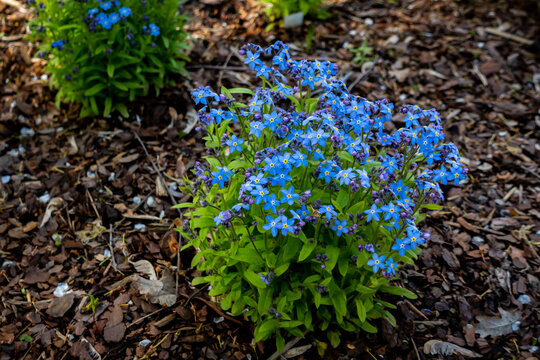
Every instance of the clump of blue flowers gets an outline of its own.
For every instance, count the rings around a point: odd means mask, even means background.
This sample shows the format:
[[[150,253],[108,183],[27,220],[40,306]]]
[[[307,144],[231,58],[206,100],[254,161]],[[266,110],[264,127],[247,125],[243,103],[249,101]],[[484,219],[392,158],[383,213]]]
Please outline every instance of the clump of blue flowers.
[[[169,76],[173,73],[187,74],[184,67],[187,57],[183,54],[187,48],[186,33],[182,28],[185,22],[178,0],[117,0],[109,1],[99,0],[71,1],[67,2],[54,0],[36,3],[36,0],[27,0],[28,4],[36,7],[37,17],[30,24],[33,34],[31,38],[41,40],[41,47],[36,56],[49,60],[46,71],[51,73],[50,84],[59,90],[56,98],[57,106],[64,100],[81,103],[81,116],[108,115],[113,111],[118,111],[125,117],[129,116],[126,103],[146,94],[153,88],[157,92],[171,81]]]
[[[195,181],[188,182],[194,201],[180,206],[193,209],[187,213],[191,220],[180,231],[199,251],[191,263],[209,274],[194,280],[194,284],[209,282],[212,287],[209,295],[220,296],[222,307],[236,315],[243,314],[256,323],[255,342],[275,335],[278,348],[284,345],[284,331],[299,337],[306,330],[324,330],[333,345],[339,344],[340,330],[376,332],[373,319],[384,318],[395,324],[395,319],[388,310],[396,306],[380,299],[382,292],[415,298],[409,290],[390,284],[401,264],[412,264],[431,235],[417,226],[428,210],[439,209],[444,197],[441,185],[458,184],[466,178],[467,169],[462,166],[455,144],[445,143],[440,114],[434,109],[425,110],[413,105],[402,105],[397,110],[386,100],[370,101],[349,93],[343,81],[337,78],[337,65],[323,59],[313,61],[293,59],[287,46],[280,41],[267,48],[249,44],[241,49],[246,65],[258,75],[263,85],[253,90],[241,88],[230,89],[222,88],[220,95],[205,86],[192,91],[195,103],[201,106],[199,113],[200,125],[207,133],[204,141],[213,154],[195,166]],[[391,121],[399,128],[392,132],[386,130]]]

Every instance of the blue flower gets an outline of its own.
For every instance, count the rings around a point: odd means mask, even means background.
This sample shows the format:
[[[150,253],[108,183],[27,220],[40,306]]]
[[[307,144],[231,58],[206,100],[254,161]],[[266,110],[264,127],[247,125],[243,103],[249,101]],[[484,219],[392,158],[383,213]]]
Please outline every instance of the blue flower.
[[[356,175],[353,171],[352,173],[352,169],[347,169],[345,170],[341,170],[336,176],[339,181],[340,185],[350,185],[351,180],[355,178],[357,176]]]
[[[294,200],[299,198],[299,194],[294,193],[294,186],[290,186],[288,190],[284,189],[281,189],[281,194],[282,192],[283,196],[281,200],[281,203],[288,203],[288,205],[292,205],[294,202]]]
[[[254,70],[256,66],[258,66],[262,65],[262,61],[259,59],[260,55],[260,53],[255,53],[254,55],[251,51],[247,51],[246,56],[246,60],[245,58],[244,64],[248,64],[249,68],[253,70]]]
[[[255,196],[255,201],[254,199],[255,204],[259,204],[264,201],[265,201],[269,192],[266,188],[263,188],[262,186],[258,186],[253,190],[251,191],[251,195]]]
[[[367,262],[367,265],[373,267],[373,273],[377,273],[379,269],[385,269],[386,267],[385,262],[384,264],[385,256],[382,256],[384,255],[379,256],[375,253],[372,254],[372,259]]]
[[[276,220],[269,215],[266,218],[267,224],[263,225],[263,229],[268,231],[269,229],[271,232],[273,237],[276,237],[278,233],[278,231],[280,227],[279,218],[281,217],[277,217]]]
[[[258,138],[261,137],[261,132],[264,128],[264,126],[262,122],[255,121],[250,123],[250,134],[251,134]]]
[[[113,24],[111,20],[110,20],[108,16],[106,16],[100,20],[99,23],[104,29],[109,30],[110,30]]]
[[[349,229],[346,227],[347,223],[347,221],[346,220],[340,221],[341,220],[336,220],[334,225],[332,228],[332,230],[336,231],[337,236],[341,236],[342,233],[348,233]]]
[[[216,225],[220,225],[224,220],[224,216],[225,212],[223,211],[218,214],[220,215],[217,215],[214,219],[214,221]]]
[[[277,213],[276,207],[280,205],[280,201],[278,200],[277,199],[275,194],[270,194],[270,195],[266,197],[264,207],[263,205],[263,210],[270,210],[274,213]]]
[[[380,219],[379,215],[380,209],[379,210],[376,204],[373,204],[370,209],[369,209],[363,212],[367,215],[366,220],[366,222],[375,221],[379,221]]]
[[[329,220],[333,217],[331,216],[336,216],[338,215],[336,211],[334,209],[333,205],[324,205],[318,210],[321,215],[322,215],[326,214],[326,218]]]
[[[131,9],[126,7],[123,7],[119,9],[119,12],[121,16],[126,17],[130,16],[132,13]]]
[[[386,168],[386,172],[389,174],[395,173],[393,172],[397,170],[398,170],[397,160],[394,158],[386,155],[385,160],[381,165],[381,166]]]
[[[396,245],[395,243],[392,247],[392,250],[394,250],[398,252],[401,257],[402,257],[405,255],[405,251],[406,251],[410,250],[409,241],[405,239],[396,239]]]
[[[109,1],[105,1],[100,4],[100,7],[104,10],[108,10],[112,7],[112,3]]]
[[[323,179],[328,183],[330,183],[335,176],[336,174],[334,171],[334,167],[330,164],[327,165],[321,169],[318,177],[319,179]]]
[[[229,172],[226,168],[222,168],[218,170],[220,171],[213,171],[212,174],[213,178],[212,180],[212,184],[218,184],[221,189],[225,186],[225,181],[226,183],[229,179],[231,174]]]
[[[89,15],[94,15],[98,13],[100,11],[96,8],[91,8],[93,9],[89,9],[88,12]]]
[[[117,23],[120,19],[120,17],[117,13],[113,12],[114,13],[109,14],[109,21],[113,24]]]
[[[389,204],[381,207],[381,209],[384,213],[384,220],[388,220],[391,218],[396,221],[400,220],[399,219],[399,208],[395,207],[396,206],[392,203],[394,202],[389,202]]]
[[[254,175],[250,176],[249,181],[255,184],[256,185],[265,185],[268,181],[268,179],[264,177],[264,174],[260,173],[262,174]]]
[[[156,37],[154,36],[158,36],[160,33],[160,29],[157,25],[153,24],[149,24],[150,31],[150,35]]]
[[[274,111],[270,114],[264,114],[265,124],[266,127],[270,128],[273,132],[276,131],[277,125],[281,123],[282,122],[282,118],[278,115],[277,111]]]
[[[235,205],[231,208],[236,212],[238,212],[243,209],[248,210],[249,210],[250,206],[249,204],[239,203]]]
[[[295,218],[288,219],[283,215],[282,214],[279,218],[280,223],[280,227],[282,235],[286,236],[290,233],[294,233],[295,230],[293,225],[294,225]]]
[[[390,274],[395,275],[396,273],[396,269],[398,264],[391,258],[390,258],[385,262],[387,272]]]
[[[293,154],[293,158],[295,161],[295,165],[298,166],[308,167],[307,157],[306,155],[299,151],[296,151],[294,155]]]
[[[235,135],[234,135],[230,138],[232,139],[227,140],[226,143],[230,148],[230,153],[234,153],[235,151],[242,152],[242,148],[241,145],[244,141],[243,139],[235,137],[237,136]]]

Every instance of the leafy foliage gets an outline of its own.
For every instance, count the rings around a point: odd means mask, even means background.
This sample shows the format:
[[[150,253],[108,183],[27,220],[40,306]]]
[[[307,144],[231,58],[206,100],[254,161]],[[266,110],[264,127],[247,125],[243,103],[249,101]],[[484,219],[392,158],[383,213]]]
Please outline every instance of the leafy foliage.
[[[29,38],[41,40],[41,49],[37,56],[48,58],[48,65],[46,71],[51,74],[50,85],[59,89],[56,98],[57,107],[64,100],[82,103],[81,116],[88,116],[101,114],[105,116],[117,109],[123,116],[128,117],[126,102],[147,94],[152,87],[158,92],[169,82],[168,75],[172,73],[187,74],[184,67],[187,58],[184,53],[188,43],[184,41],[186,34],[182,28],[186,17],[180,13],[178,0],[139,0],[103,1],[99,0],[73,1],[44,0],[38,3],[34,0],[28,0],[36,8],[37,16],[30,24],[33,33]]]
[[[467,172],[454,145],[442,143],[444,137],[437,112],[405,104],[400,110],[405,117],[405,126],[388,135],[384,125],[391,120],[393,105],[384,100],[373,102],[350,94],[342,81],[336,80],[337,66],[325,60],[292,60],[285,44],[278,42],[265,50],[251,43],[240,51],[247,56],[245,62],[261,79],[263,86],[254,90],[222,88],[220,96],[204,86],[192,92],[195,103],[203,106],[199,112],[200,126],[207,131],[206,144],[213,154],[206,157],[207,164],[195,164],[195,179],[184,190],[193,192],[193,202],[177,206],[190,209],[186,215],[191,219],[179,231],[191,241],[184,247],[194,247],[200,250],[191,263],[207,274],[194,280],[193,284],[211,283],[210,295],[220,298],[222,307],[236,315],[242,314],[256,323],[255,342],[275,335],[278,348],[283,346],[285,332],[300,337],[305,329],[326,331],[332,346],[338,346],[340,339],[340,330],[377,332],[372,320],[383,317],[395,325],[395,319],[389,311],[396,306],[381,299],[381,294],[386,293],[415,298],[410,290],[390,285],[399,263],[413,263],[420,251],[419,246],[429,240],[429,233],[420,231],[416,225],[425,215],[420,209],[441,209],[434,203],[444,198],[438,183],[461,182]],[[265,65],[263,59],[271,55],[272,68]],[[295,86],[288,85],[284,73],[292,80]],[[248,98],[246,102],[239,101],[235,96]]]
[[[275,22],[288,16],[295,13],[302,12],[306,16],[318,19],[324,19],[328,18],[330,14],[325,10],[323,8],[324,0],[262,0],[263,3],[269,4],[267,11],[267,15],[269,16],[271,21]]]

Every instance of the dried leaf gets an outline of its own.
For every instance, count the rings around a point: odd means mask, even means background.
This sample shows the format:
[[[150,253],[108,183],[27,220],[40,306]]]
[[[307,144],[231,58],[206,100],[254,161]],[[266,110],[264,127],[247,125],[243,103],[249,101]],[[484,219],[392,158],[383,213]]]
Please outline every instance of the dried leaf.
[[[132,263],[136,270],[138,272],[146,274],[150,280],[157,280],[157,276],[155,271],[151,263],[147,260],[139,260],[137,261]]]
[[[519,321],[522,317],[522,313],[519,311],[513,312],[515,313],[508,312],[501,308],[498,309],[502,317],[493,317],[477,316],[478,324],[474,325],[476,330],[476,333],[483,337],[491,336],[493,338],[506,335],[511,333],[519,329],[520,321]]]
[[[451,343],[438,340],[430,340],[424,344],[424,353],[431,355],[444,355],[448,356],[455,355],[460,355],[464,357],[471,358],[479,358],[483,356],[472,351],[457,345]]]
[[[41,223],[40,228],[44,226],[50,219],[53,212],[56,211],[62,207],[63,203],[63,199],[59,197],[55,197],[50,200],[48,204]]]
[[[98,220],[97,220],[93,223],[89,224],[85,230],[78,231],[75,233],[80,241],[84,244],[96,238],[102,234],[106,229],[102,226],[100,221]]]
[[[123,339],[126,328],[125,324],[123,322],[123,313],[120,305],[116,305],[113,309],[110,315],[106,326],[104,329],[104,337],[107,342],[118,342]]]
[[[54,298],[50,304],[47,310],[47,314],[53,317],[62,317],[70,309],[73,304],[75,295],[73,294],[69,294],[59,298]]]

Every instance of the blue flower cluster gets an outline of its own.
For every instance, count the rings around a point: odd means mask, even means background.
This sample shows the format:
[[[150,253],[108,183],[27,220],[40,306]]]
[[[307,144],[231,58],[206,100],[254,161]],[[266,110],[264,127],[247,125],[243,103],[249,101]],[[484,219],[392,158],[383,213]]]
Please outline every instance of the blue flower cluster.
[[[196,170],[200,183],[226,188],[234,176],[244,176],[239,191],[238,204],[229,209],[222,209],[214,219],[217,226],[229,227],[234,218],[243,218],[251,211],[266,222],[261,228],[273,237],[299,236],[304,230],[325,228],[334,232],[337,237],[355,237],[360,242],[359,251],[368,250],[372,252],[368,264],[376,274],[380,269],[387,278],[395,274],[399,259],[430,238],[417,228],[415,215],[425,199],[434,202],[444,199],[440,184],[458,183],[466,177],[467,169],[462,166],[457,148],[452,144],[443,144],[444,137],[439,114],[435,109],[423,110],[417,106],[403,105],[393,119],[394,106],[385,100],[372,102],[349,93],[343,81],[336,79],[337,65],[325,60],[294,60],[285,44],[278,42],[264,49],[251,43],[240,50],[246,56],[245,64],[263,79],[264,87],[256,89],[244,107],[229,110],[235,100],[214,93],[207,87],[196,88],[192,93],[195,103],[204,107],[198,112],[202,127],[227,121],[240,122],[241,130],[237,135],[225,135],[219,140],[223,148],[228,148],[228,154],[254,152],[250,166],[241,173],[223,166],[210,173],[197,163]],[[394,237],[392,248],[378,249],[362,240],[368,226],[375,231],[374,242],[382,230]],[[384,128],[389,121],[400,121],[405,125],[390,135]],[[353,207],[350,201],[355,197],[365,203],[364,207],[348,213]],[[320,96],[311,103],[307,99],[316,88]],[[328,259],[324,253],[317,258],[323,269]],[[338,193],[346,194],[345,205],[335,200]],[[272,66],[267,66],[262,60],[270,56]],[[311,105],[313,110],[306,112],[297,109]],[[222,102],[228,108],[210,107]],[[289,100],[294,106],[283,106]],[[292,79],[293,85],[288,85],[288,79]],[[311,193],[318,189],[317,197]]]
[[[89,9],[85,18],[84,22],[88,24],[90,31],[95,31],[98,24],[102,29],[110,30],[114,25],[120,21],[126,21],[127,18],[133,14],[131,8],[125,7],[118,0],[110,1],[106,1],[100,0],[99,8],[95,8]],[[154,24],[149,24],[142,27],[143,32],[155,36],[159,36],[160,30],[158,26]],[[145,21],[148,21],[148,17],[145,15]]]

